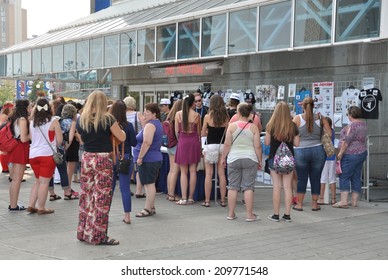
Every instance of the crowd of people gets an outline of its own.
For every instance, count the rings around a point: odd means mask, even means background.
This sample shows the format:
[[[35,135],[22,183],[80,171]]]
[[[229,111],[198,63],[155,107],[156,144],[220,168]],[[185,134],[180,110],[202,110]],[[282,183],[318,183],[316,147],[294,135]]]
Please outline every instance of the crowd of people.
[[[227,220],[235,220],[238,193],[243,192],[246,214],[245,221],[252,222],[261,219],[254,211],[254,195],[257,170],[264,170],[261,138],[262,126],[259,113],[255,111],[251,100],[240,100],[240,95],[232,94],[227,105],[222,96],[215,94],[209,99],[209,107],[204,107],[201,93],[189,94],[181,99],[161,99],[160,103],[145,103],[144,112],[138,112],[135,99],[129,95],[123,100],[109,101],[103,92],[96,90],[89,95],[83,106],[56,96],[51,102],[44,96],[38,98],[33,104],[26,100],[5,103],[2,108],[0,119],[2,127],[9,122],[13,136],[19,141],[16,147],[8,153],[1,152],[2,173],[9,173],[9,212],[25,211],[31,214],[45,215],[54,213],[54,209],[45,207],[47,199],[54,201],[63,198],[54,191],[54,174],[57,169],[65,200],[79,200],[79,220],[77,230],[77,239],[94,245],[118,245],[119,241],[107,236],[109,213],[115,188],[118,182],[122,199],[124,216],[122,220],[125,224],[131,224],[132,195],[145,201],[143,209],[136,213],[136,218],[145,218],[156,214],[156,185],[163,162],[162,145],[165,136],[164,123],[172,130],[172,137],[176,138],[175,144],[166,148],[170,167],[168,174],[166,199],[178,205],[190,205],[195,203],[194,195],[197,184],[197,166],[202,159],[205,164],[205,199],[201,205],[209,208],[213,174],[215,168],[220,189],[220,207],[228,207]],[[308,180],[311,186],[311,211],[319,211],[324,203],[323,196],[326,183],[330,184],[332,196],[331,205],[336,208],[348,208],[348,196],[351,191],[351,206],[356,207],[360,198],[361,188],[361,170],[367,154],[365,141],[367,130],[365,121],[361,117],[361,109],[353,106],[349,110],[350,124],[341,130],[338,156],[328,158],[320,141],[323,130],[334,139],[334,131],[331,120],[314,113],[314,100],[308,97],[302,101],[303,113],[292,118],[288,103],[278,102],[266,128],[264,142],[271,149],[266,163],[273,182],[273,213],[267,219],[280,222],[281,191],[284,190],[284,214],[281,219],[291,223],[291,209],[302,212]],[[31,190],[28,207],[18,204],[19,191],[27,165],[31,166],[36,179]],[[296,164],[287,172],[281,172],[276,168],[278,152],[283,143],[287,146]],[[340,202],[336,201],[336,160],[340,160],[342,171],[339,175]],[[73,174],[80,172],[80,193],[71,188]],[[64,161],[54,162],[53,153],[62,154]],[[296,177],[298,194],[293,198],[293,185]],[[130,183],[136,183],[135,193],[131,192]],[[175,187],[180,174],[180,191]]]

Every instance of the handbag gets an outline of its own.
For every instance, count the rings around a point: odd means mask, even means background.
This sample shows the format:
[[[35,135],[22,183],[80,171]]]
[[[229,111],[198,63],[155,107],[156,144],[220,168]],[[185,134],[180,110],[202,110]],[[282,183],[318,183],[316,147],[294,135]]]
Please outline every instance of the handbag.
[[[197,171],[201,171],[205,170],[204,162],[204,158],[202,157],[201,156],[200,160],[197,165]]]
[[[226,128],[225,128],[221,139],[219,145],[218,143],[218,148],[215,150],[211,150],[211,151],[208,149],[205,150],[205,160],[210,163],[218,163],[219,158],[220,150],[222,144],[221,144],[224,138],[226,130]]]
[[[63,155],[61,153],[54,150],[51,144],[48,140],[47,138],[41,129],[39,125],[38,128],[42,134],[48,144],[52,150],[53,152],[53,159],[56,165],[59,165],[63,163]]]
[[[336,174],[338,175],[342,174],[342,172],[341,163],[339,159],[337,162],[336,160]]]
[[[119,173],[129,175],[129,170],[132,159],[128,159],[124,157],[124,145],[122,142],[121,149],[121,156],[118,150],[118,146],[115,146],[114,149],[116,149],[118,157],[118,159],[116,169],[117,173]]]
[[[321,135],[321,142],[326,153],[327,157],[332,157],[335,153],[335,148],[332,142],[332,140],[330,136],[327,133],[323,126],[323,123],[322,118],[320,115],[321,122],[321,126],[322,130]]]
[[[264,170],[265,173],[270,174],[269,163],[269,159],[268,157],[265,161],[265,165]]]

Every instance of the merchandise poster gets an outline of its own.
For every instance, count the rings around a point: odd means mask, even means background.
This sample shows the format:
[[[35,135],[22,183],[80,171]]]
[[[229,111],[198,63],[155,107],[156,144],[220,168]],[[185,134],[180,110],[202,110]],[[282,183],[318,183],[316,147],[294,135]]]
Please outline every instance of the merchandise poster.
[[[375,80],[375,78],[373,77],[365,77],[365,79],[364,77],[362,81],[363,83],[363,89],[365,90],[369,89],[374,88]]]
[[[276,87],[272,85],[260,85],[256,86],[256,104],[255,104],[257,109],[274,109],[276,105],[276,96],[277,90],[276,92]]]
[[[285,88],[285,86],[280,85],[278,88],[278,95],[277,99],[280,100],[284,100]]]
[[[296,89],[296,84],[289,84],[288,87],[288,96],[289,98],[293,98],[295,97]]]
[[[335,104],[334,113],[342,113],[342,108],[341,97],[335,97]]]
[[[333,118],[334,123],[334,127],[342,127],[342,113],[334,113],[334,120]]]
[[[318,112],[322,115],[326,117],[329,117],[333,119],[334,91],[334,82],[316,82],[318,83],[313,83],[313,97],[315,105],[315,112],[318,113]]]

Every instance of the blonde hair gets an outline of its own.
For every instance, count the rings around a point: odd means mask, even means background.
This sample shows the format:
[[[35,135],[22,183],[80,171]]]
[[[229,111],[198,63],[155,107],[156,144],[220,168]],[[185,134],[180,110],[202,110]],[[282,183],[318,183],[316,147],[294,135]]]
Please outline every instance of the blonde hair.
[[[134,110],[135,112],[136,108],[136,100],[131,96],[127,96],[129,97],[124,98],[124,100],[123,100],[127,108],[127,109]]]
[[[268,133],[278,141],[291,142],[296,134],[295,127],[294,123],[292,121],[290,112],[288,104],[282,101],[277,104],[271,117],[267,124],[266,129],[267,133]]]
[[[89,133],[93,127],[96,132],[100,124],[105,130],[109,122],[114,117],[106,111],[107,105],[107,99],[105,94],[101,91],[95,89],[88,97],[83,109],[83,112],[80,117],[80,125],[82,129]]]

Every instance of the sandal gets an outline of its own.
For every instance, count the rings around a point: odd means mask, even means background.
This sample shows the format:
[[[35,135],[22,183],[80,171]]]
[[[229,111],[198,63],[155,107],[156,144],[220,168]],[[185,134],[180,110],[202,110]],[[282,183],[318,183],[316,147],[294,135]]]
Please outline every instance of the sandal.
[[[221,201],[220,204],[221,207],[226,207],[227,206],[225,201]]]
[[[151,212],[152,214],[156,214],[156,210],[155,207],[152,207]]]
[[[61,199],[61,196],[60,196],[56,194],[52,194],[54,195],[50,195],[49,201],[53,201]]]
[[[11,208],[11,207],[9,204],[8,210],[11,212],[23,211],[27,209],[23,206],[19,205],[15,206],[17,207]]]
[[[153,214],[152,212],[145,208],[144,209],[135,215],[135,216],[139,218],[152,216]]]
[[[107,238],[106,240],[100,241],[102,242],[95,244],[98,245],[107,245],[111,246],[115,245],[119,245],[119,241],[115,240],[116,239],[111,239]]]
[[[187,205],[187,200],[185,199],[181,199],[175,203],[178,205]]]
[[[124,219],[121,221],[124,222],[126,224],[131,224],[131,221],[127,221]]]
[[[196,202],[192,199],[188,199],[187,202],[188,205],[191,205],[195,203]]]
[[[179,201],[179,200],[176,196],[170,195],[168,194],[166,199],[169,201]]]
[[[332,199],[331,202],[332,206],[333,205],[337,203],[336,199]]]
[[[334,208],[338,208],[347,209],[348,207],[347,203],[346,205],[339,204],[341,203],[339,202],[336,203],[331,206]]]
[[[72,193],[68,195],[64,195],[64,200],[75,200],[80,198]]]
[[[146,194],[142,193],[144,194],[136,194],[135,197],[138,198],[145,198],[146,196]]]
[[[210,202],[208,201],[206,201],[201,204],[201,205],[205,207],[210,207]]]

